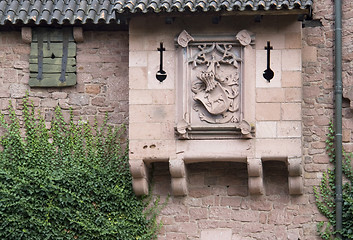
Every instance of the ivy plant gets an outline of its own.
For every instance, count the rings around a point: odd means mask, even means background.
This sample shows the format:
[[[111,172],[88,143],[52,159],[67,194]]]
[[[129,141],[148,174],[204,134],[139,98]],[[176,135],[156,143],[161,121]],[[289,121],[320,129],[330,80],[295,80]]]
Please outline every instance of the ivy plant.
[[[327,218],[327,221],[322,221],[318,223],[318,232],[321,238],[326,240],[339,239],[334,236],[338,233],[335,229],[336,225],[335,210],[336,205],[335,202],[335,169],[333,168],[324,173],[321,183],[319,187],[314,187],[314,192],[316,203],[316,205],[321,213]],[[342,168],[344,178],[343,191],[343,202],[342,229],[340,232],[342,239],[353,239],[353,190],[352,186],[353,180],[353,171],[351,165],[351,159],[353,158],[353,154],[343,151]],[[331,163],[335,164],[334,129],[332,122],[329,127],[329,131],[327,135],[326,148]]]
[[[133,193],[126,148],[122,147],[121,137],[124,132],[124,126],[118,127],[109,127],[106,120],[100,127],[97,123],[92,126],[81,121],[75,124],[72,113],[69,122],[65,122],[60,108],[56,108],[50,128],[47,127],[41,113],[37,111],[27,97],[23,99],[23,107],[19,115],[10,102],[9,116],[0,115],[1,132],[0,146],[0,239],[16,240],[73,239],[95,239],[146,240],[155,239],[159,226],[156,220],[158,200],[152,203],[142,198],[137,198]]]

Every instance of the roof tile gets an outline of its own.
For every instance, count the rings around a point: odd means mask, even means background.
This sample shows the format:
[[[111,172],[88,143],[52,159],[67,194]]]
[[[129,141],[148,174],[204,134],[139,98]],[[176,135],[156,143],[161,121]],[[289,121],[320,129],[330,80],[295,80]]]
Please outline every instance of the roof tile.
[[[261,10],[266,11],[270,10],[295,9],[305,9],[312,6],[314,0],[80,0],[0,0],[0,26],[6,23],[19,24],[27,24],[32,23],[37,24],[44,23],[51,24],[55,22],[62,24],[66,23],[70,24],[103,23],[107,24],[117,20],[115,12],[119,15],[123,13],[128,14],[153,12],[157,13],[162,12],[182,12],[186,11],[193,12],[222,11],[220,10],[233,11],[243,11],[250,10],[254,11]]]

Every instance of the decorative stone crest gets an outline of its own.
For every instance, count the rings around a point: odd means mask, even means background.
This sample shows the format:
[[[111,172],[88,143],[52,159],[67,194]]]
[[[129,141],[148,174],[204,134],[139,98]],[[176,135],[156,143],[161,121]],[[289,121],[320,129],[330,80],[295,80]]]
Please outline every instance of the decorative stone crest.
[[[177,41],[179,45],[183,47],[187,47],[187,46],[189,42],[194,40],[194,38],[184,30],[184,31],[181,32],[178,37]]]
[[[197,102],[194,106],[194,108],[199,114],[200,119],[209,123],[226,123],[231,122],[235,123],[239,122],[239,65],[238,63],[241,59],[231,52],[232,45],[230,45],[213,43],[212,45],[199,45],[200,52],[190,61],[195,67],[198,65],[206,65],[207,69],[200,72],[197,77],[198,79],[193,81],[191,90],[194,94],[193,99]],[[225,69],[222,64],[232,66],[232,69]],[[221,56],[218,58],[219,52]]]
[[[202,138],[206,137],[209,130],[211,137],[221,131],[227,135],[225,138],[232,138],[236,135],[246,135],[250,136],[251,130],[251,126],[243,117],[242,113],[241,92],[242,92],[241,83],[242,46],[246,46],[251,44],[252,39],[249,33],[245,30],[240,31],[235,37],[228,36],[222,37],[217,36],[213,37],[207,36],[192,36],[184,30],[180,34],[176,40],[179,46],[184,48],[188,57],[184,66],[186,69],[186,81],[185,86],[188,86],[183,93],[184,99],[188,106],[186,110],[183,114],[184,118],[179,120],[176,127],[177,132],[181,138],[189,138],[190,133],[194,133],[202,131]]]

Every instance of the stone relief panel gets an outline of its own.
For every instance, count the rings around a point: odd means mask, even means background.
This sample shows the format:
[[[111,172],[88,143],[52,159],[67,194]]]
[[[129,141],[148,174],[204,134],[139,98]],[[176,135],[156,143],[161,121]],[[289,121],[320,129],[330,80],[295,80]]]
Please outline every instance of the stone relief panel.
[[[179,91],[182,96],[178,101],[180,106],[178,114],[183,117],[179,117],[176,128],[179,138],[186,139],[240,138],[251,138],[253,133],[253,129],[247,120],[243,116],[243,90],[242,92],[243,61],[245,61],[243,54],[243,47],[252,43],[253,39],[248,31],[243,30],[234,36],[193,36],[184,31],[178,36],[177,41],[178,45],[182,47],[181,53],[182,57],[179,68],[180,76]]]

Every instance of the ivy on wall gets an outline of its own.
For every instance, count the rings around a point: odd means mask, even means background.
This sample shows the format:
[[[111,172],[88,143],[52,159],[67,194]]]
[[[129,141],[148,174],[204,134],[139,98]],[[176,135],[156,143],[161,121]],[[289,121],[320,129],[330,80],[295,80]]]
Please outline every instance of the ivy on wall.
[[[323,174],[323,177],[319,188],[314,187],[314,193],[317,206],[319,210],[327,219],[327,221],[321,221],[318,225],[318,232],[321,238],[326,240],[331,239],[339,239],[334,237],[338,231],[335,231],[336,222],[335,211],[335,169],[330,169]],[[347,153],[343,151],[342,169],[345,182],[343,186],[343,204],[342,227],[342,231],[340,231],[342,239],[353,239],[353,190],[352,186],[353,180],[353,171],[351,165],[351,160],[353,157],[353,153]],[[330,158],[330,162],[334,164],[335,163],[334,132],[334,128],[331,122],[326,142],[326,149]]]
[[[133,193],[126,152],[120,143],[121,135],[124,131],[124,127],[118,128],[109,127],[106,122],[101,126],[82,123],[75,124],[71,113],[70,123],[65,122],[59,107],[55,111],[55,116],[50,129],[46,128],[44,120],[40,113],[36,112],[33,106],[26,97],[23,101],[22,118],[18,118],[15,113],[15,109],[10,106],[9,117],[0,116],[1,131],[2,135],[0,139],[1,148],[0,155],[0,239],[17,240],[24,239],[28,240],[61,239],[123,239],[146,240],[155,239],[159,226],[156,220],[158,202],[149,202],[144,199],[138,198]]]

